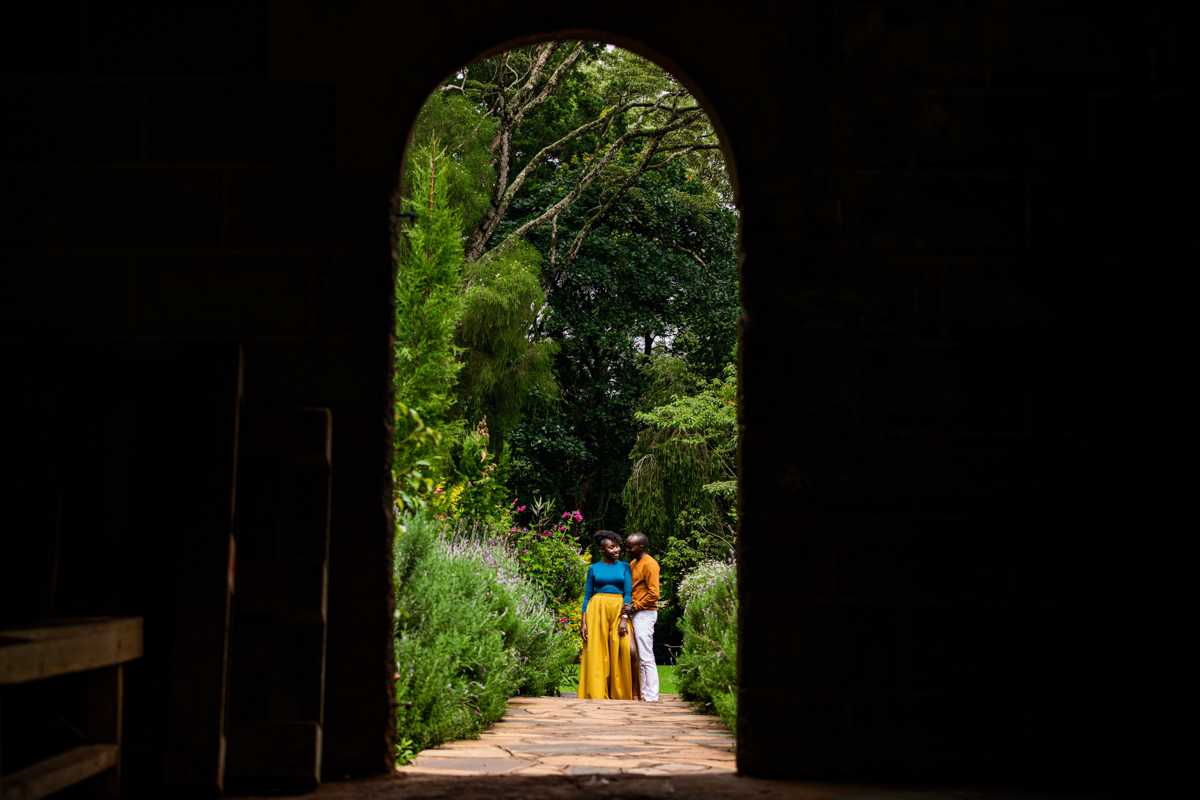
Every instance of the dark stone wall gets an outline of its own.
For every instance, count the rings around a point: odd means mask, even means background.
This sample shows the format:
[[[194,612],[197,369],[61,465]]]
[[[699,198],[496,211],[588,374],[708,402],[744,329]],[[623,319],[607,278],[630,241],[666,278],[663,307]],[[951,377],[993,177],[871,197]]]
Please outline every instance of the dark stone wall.
[[[1186,643],[1196,623],[1195,533],[1197,402],[1195,138],[1184,122],[1197,97],[1196,13],[1161,2],[746,2],[716,11],[677,1],[581,7],[535,0],[442,6],[356,2],[26,3],[4,27],[0,180],[0,342],[8,355],[58,343],[39,362],[64,375],[87,348],[241,344],[246,405],[316,405],[333,409],[333,494],[325,760],[327,775],[385,769],[390,755],[389,530],[386,494],[390,288],[387,217],[408,126],[434,83],[466,60],[531,36],[588,34],[659,58],[686,79],[721,125],[741,207],[743,269],[740,769],[754,775],[1099,784],[1168,779],[1182,770],[1186,723],[1196,715],[1195,662]],[[24,514],[50,528],[71,476],[49,462],[38,467],[47,501]],[[136,495],[110,474],[97,513],[114,532]],[[88,436],[126,465],[140,458],[121,421]],[[72,458],[70,439],[40,415],[21,453],[53,440]],[[147,370],[121,389],[153,396],[163,381]]]

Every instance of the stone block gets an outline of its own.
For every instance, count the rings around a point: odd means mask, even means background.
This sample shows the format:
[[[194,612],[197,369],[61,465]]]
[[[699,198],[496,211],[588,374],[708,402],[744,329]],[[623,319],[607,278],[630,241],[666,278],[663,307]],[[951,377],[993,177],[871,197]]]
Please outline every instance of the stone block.
[[[1189,346],[1158,343],[1151,347],[1132,347],[1115,342],[1103,349],[1093,349],[1081,343],[1065,343],[1030,354],[1036,368],[1032,414],[1038,427],[1049,428],[1122,431],[1128,433],[1175,435],[1180,426],[1189,431],[1190,415],[1200,391],[1200,383],[1189,365],[1194,363],[1195,349]],[[1159,454],[1166,453],[1164,440],[1155,439]]]
[[[301,170],[297,171],[239,172],[229,177],[229,245],[237,247],[322,247],[355,249],[386,242],[390,198],[394,185],[376,175],[343,173],[329,170]],[[380,258],[387,258],[387,249],[380,249]]]
[[[165,161],[288,162],[317,162],[331,165],[333,156],[333,87],[296,84],[232,82],[154,84],[147,89],[147,138],[149,159]]]
[[[1190,4],[1165,4],[1155,8],[1151,44],[1153,56],[1152,67],[1153,88],[1161,91],[1194,92],[1200,85],[1200,54],[1194,46],[1188,32],[1200,25],[1200,8]]]
[[[861,98],[851,95],[831,109],[831,163],[836,167],[948,170],[1025,170],[1043,168],[1079,168],[1088,165],[1089,105],[1083,94],[1022,95],[1017,96],[979,92],[935,91],[910,89]]]
[[[944,782],[975,774],[1003,775],[1009,780],[1018,780],[1023,771],[1022,750],[1024,741],[1021,704],[998,698],[953,699],[882,698],[871,697],[853,700],[851,713],[853,729],[847,771],[860,776],[895,776],[893,780],[926,780],[925,776],[937,773]],[[989,725],[977,725],[976,720],[989,719]]]
[[[83,51],[83,0],[46,0],[46,2],[19,4],[6,9],[4,26],[0,26],[0,72],[6,75],[21,76],[55,77],[79,75]]]
[[[768,663],[764,672],[780,683],[792,682],[817,696],[834,696],[850,693],[900,691],[903,674],[904,645],[901,607],[896,603],[873,601],[832,601],[811,600],[794,603],[788,610],[795,620],[790,636],[776,632],[766,653]]]
[[[834,17],[833,61],[836,84],[841,93],[855,94],[867,89],[888,88],[903,84],[926,86],[978,86],[985,82],[987,75],[986,51],[983,46],[987,22],[985,13],[959,4],[896,4],[876,1],[839,5]]]
[[[1022,251],[1025,246],[1025,190],[1019,181],[1005,177],[950,176],[946,177],[901,177],[885,173],[866,174],[850,172],[838,175],[830,190],[841,198],[843,223],[847,235],[856,248],[873,255],[972,256],[991,256]]]
[[[1160,177],[1126,174],[1109,174],[1104,176],[1049,176],[1034,181],[1031,187],[1031,250],[1035,255],[1088,260],[1093,271],[1107,268],[1095,262],[1099,259],[1175,259],[1187,257],[1193,250],[1194,215],[1186,183],[1175,177]]]
[[[1032,604],[936,601],[910,605],[907,611],[907,628],[905,689],[910,692],[946,697],[1027,694],[1051,694],[1071,690],[1079,664],[1075,658],[1077,628],[1074,610],[1056,603]]]
[[[10,118],[20,122],[0,128],[0,161],[66,162],[91,160],[124,161],[136,159],[140,154],[142,87],[130,84],[40,83],[36,84],[9,84],[3,88],[3,103]],[[88,135],[80,136],[78,131],[86,131]]]
[[[381,317],[389,317],[394,284],[388,258],[370,258],[368,254],[351,255],[333,254],[316,256],[312,259],[314,292],[308,301],[312,332],[328,335],[363,333],[370,335],[378,331]],[[380,306],[389,308],[385,315],[380,313]]]
[[[1102,87],[1106,90],[1139,90],[1147,85],[1151,32],[1150,17],[1137,7],[1119,3],[1014,4],[995,9],[990,16],[987,45],[993,87],[1008,89],[1047,89],[1092,90]]]
[[[185,8],[167,7],[144,0],[133,2],[105,2],[89,4],[85,12],[88,35],[87,69],[94,74],[159,75],[200,74],[206,75],[261,74],[266,63],[267,3],[227,0],[189,5]]]
[[[754,458],[753,467],[742,467],[742,513],[757,514],[762,509],[768,519],[784,523],[799,511],[825,514],[852,510],[856,513],[890,513],[912,511],[913,440],[907,436],[889,436],[850,426],[833,414],[807,414],[796,424],[797,432],[788,442],[781,442],[764,430],[761,442],[752,428],[743,433],[741,456],[745,465],[747,457]]]
[[[923,514],[944,514],[958,512],[966,508],[978,508],[981,498],[994,499],[988,508],[993,512],[1005,507],[994,498],[1010,496],[1011,488],[1007,484],[1016,478],[1010,473],[1014,466],[1023,465],[1010,438],[950,436],[931,434],[914,437],[914,456],[916,476],[914,480],[914,504]]]
[[[1154,528],[1160,525],[1174,527],[1170,521],[1185,513],[1189,498],[1198,485],[1195,471],[1180,469],[1175,459],[1180,452],[1186,452],[1200,443],[1200,435],[1194,432],[1173,435],[1165,431],[1161,434],[1090,436],[1085,439],[1080,467],[1090,500],[1111,515],[1143,520]],[[1153,529],[1145,535],[1153,536],[1157,533]]]
[[[139,331],[156,334],[199,333],[222,335],[282,336],[304,334],[311,328],[307,302],[316,292],[309,260],[298,257],[214,257],[147,258],[139,260],[137,271],[137,323]]]
[[[903,516],[876,516],[863,519],[839,519],[836,524],[826,525],[834,530],[827,534],[832,540],[827,544],[832,550],[832,594],[841,599],[874,600],[896,599],[904,596],[908,584],[913,554],[912,542],[913,528],[918,526]],[[806,533],[805,540],[812,538],[812,533]],[[806,532],[811,532],[812,525],[806,527]]]
[[[7,335],[110,335],[126,332],[129,322],[129,271],[127,260],[119,258],[31,256],[6,257],[0,269],[0,329]]]
[[[917,316],[923,309],[918,287],[923,266],[900,259],[815,256],[800,260],[792,270],[780,271],[775,282],[776,303],[789,311],[793,324],[803,329],[806,338],[837,338],[867,336],[891,338],[905,338],[911,336],[917,325]]]
[[[942,338],[949,341],[1017,341],[1033,339],[1046,330],[1063,324],[1056,313],[1061,306],[1046,303],[1048,273],[1058,269],[1058,265],[1041,264],[1022,257],[1002,260],[951,263],[938,270],[936,282],[930,281],[928,302],[922,302],[922,335]]]
[[[1194,138],[1188,135],[1190,127],[1190,104],[1176,96],[1160,97],[1104,97],[1095,99],[1096,133],[1096,164],[1099,169],[1119,171],[1148,171],[1173,173],[1196,170],[1198,154]]]
[[[739,698],[738,728],[739,734],[738,768],[741,772],[765,777],[786,775],[795,779],[818,775],[827,776],[841,774],[846,768],[848,726],[847,703],[840,698],[813,697],[806,692],[781,686],[747,688],[745,677],[747,661],[743,659],[743,675]]]
[[[987,516],[975,518],[916,518],[905,524],[906,538],[904,597],[914,600],[997,600],[1009,596],[1011,548],[1009,542],[1013,525],[1022,521]]]
[[[55,237],[58,244],[76,247],[140,246],[144,247],[216,245],[221,237],[221,175],[215,172],[182,170],[115,170],[81,169],[61,173],[58,178],[55,211]]]
[[[50,243],[50,204],[52,176],[49,171],[40,169],[7,169],[0,172],[0,205],[6,210],[0,217],[0,247],[44,247]]]

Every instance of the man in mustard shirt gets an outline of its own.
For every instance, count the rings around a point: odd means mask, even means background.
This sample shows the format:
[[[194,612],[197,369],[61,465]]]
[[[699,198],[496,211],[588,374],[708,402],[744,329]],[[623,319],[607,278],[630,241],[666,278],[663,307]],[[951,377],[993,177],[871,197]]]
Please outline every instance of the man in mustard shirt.
[[[627,608],[630,615],[640,663],[641,700],[654,702],[659,700],[659,682],[653,647],[654,629],[657,619],[657,605],[659,593],[659,564],[646,552],[649,542],[648,537],[642,533],[633,533],[628,536],[625,541],[630,560],[632,579],[631,603]]]

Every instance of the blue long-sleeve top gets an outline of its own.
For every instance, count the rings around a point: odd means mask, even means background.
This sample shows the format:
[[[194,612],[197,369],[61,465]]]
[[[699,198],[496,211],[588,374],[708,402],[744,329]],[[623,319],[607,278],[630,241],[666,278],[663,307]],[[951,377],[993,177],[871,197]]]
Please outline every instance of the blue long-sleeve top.
[[[582,610],[585,616],[589,601],[594,594],[601,593],[623,594],[624,604],[631,603],[632,578],[630,565],[626,562],[619,561],[611,565],[600,561],[593,564],[588,568]]]

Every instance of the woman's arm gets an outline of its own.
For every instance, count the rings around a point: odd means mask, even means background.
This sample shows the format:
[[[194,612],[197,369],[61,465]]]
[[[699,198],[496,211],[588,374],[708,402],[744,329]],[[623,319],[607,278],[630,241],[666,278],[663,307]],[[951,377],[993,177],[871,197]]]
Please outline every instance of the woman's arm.
[[[588,636],[587,619],[586,614],[588,603],[594,593],[593,573],[590,565],[586,572],[584,599],[582,605],[582,615],[580,632],[583,643],[587,645]]]
[[[623,607],[621,617],[618,624],[618,635],[622,638],[628,633],[628,616],[625,610],[631,603],[631,593],[632,583],[631,568],[628,562],[620,562],[624,565],[623,576]]]
[[[590,600],[594,593],[594,580],[592,566],[589,566],[586,572],[585,587],[584,595],[582,603],[582,616],[586,619],[587,608]]]

